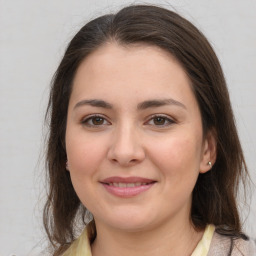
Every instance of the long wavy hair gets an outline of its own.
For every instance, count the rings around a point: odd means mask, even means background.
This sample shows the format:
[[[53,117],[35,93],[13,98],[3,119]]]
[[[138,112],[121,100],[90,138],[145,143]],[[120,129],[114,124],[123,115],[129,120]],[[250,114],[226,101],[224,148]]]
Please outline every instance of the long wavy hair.
[[[69,44],[62,60],[55,74],[52,82],[49,102],[46,117],[49,122],[49,132],[46,161],[48,188],[48,196],[44,211],[44,225],[50,241],[54,248],[53,255],[57,256],[62,254],[76,238],[76,226],[86,226],[85,217],[87,210],[81,203],[73,188],[69,174],[66,170],[66,162],[67,158],[65,146],[65,135],[68,105],[71,92],[73,79],[80,64],[87,56],[106,43],[113,41],[121,45],[130,45],[138,43],[156,46],[169,53],[177,59],[182,66],[190,80],[192,88],[200,109],[204,134],[210,130],[214,132],[217,144],[217,158],[212,170],[204,174],[199,174],[192,197],[191,220],[196,229],[202,229],[210,222],[218,227],[217,232],[235,237],[241,236],[241,224],[237,204],[237,199],[240,183],[244,183],[248,174],[246,165],[235,124],[225,79],[218,59],[211,46],[203,34],[191,23],[176,13],[160,7],[149,5],[133,5],[124,8],[116,13],[99,17],[86,24],[74,37]],[[92,227],[92,236],[97,235]]]

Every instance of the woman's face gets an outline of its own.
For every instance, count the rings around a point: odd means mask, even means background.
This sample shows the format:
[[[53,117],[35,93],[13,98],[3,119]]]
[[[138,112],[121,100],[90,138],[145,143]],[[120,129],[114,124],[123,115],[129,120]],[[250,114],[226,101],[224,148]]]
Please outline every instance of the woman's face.
[[[114,43],[110,43],[103,46],[87,57],[79,67],[74,80],[73,89],[69,103],[66,136],[66,146],[69,169],[73,185],[77,194],[81,201],[93,214],[97,225],[103,225],[124,230],[139,230],[150,229],[162,223],[188,221],[191,205],[191,195],[200,171],[205,172],[209,170],[210,152],[208,140],[203,140],[202,123],[199,108],[190,86],[190,83],[182,67],[170,54],[156,47],[143,45],[131,46],[120,46]]]

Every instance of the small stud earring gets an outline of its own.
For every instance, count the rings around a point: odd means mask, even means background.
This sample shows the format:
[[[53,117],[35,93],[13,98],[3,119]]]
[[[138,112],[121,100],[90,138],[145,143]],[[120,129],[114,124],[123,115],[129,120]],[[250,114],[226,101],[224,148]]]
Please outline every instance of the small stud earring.
[[[212,164],[210,160],[208,163],[208,164],[211,168],[212,166]]]

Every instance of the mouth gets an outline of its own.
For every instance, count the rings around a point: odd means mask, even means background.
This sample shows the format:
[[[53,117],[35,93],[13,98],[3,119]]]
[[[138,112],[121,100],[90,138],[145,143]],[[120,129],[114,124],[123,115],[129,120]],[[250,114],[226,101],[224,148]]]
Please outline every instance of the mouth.
[[[121,183],[104,183],[107,185],[117,187],[123,188],[128,187],[126,188],[133,187],[137,187],[145,185],[148,185],[152,183],[138,183],[140,182],[132,183],[123,183],[119,182]]]
[[[133,197],[138,195],[146,191],[152,187],[156,182],[155,180],[147,179],[148,178],[134,177],[126,177],[128,178],[120,177],[110,177],[106,179],[105,179],[100,182],[104,187],[107,191],[113,195],[120,197]]]

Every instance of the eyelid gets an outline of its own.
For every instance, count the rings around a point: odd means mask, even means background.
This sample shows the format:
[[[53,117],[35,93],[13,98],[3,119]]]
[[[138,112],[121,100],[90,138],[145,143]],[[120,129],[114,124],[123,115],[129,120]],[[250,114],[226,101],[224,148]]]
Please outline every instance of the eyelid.
[[[147,117],[146,122],[144,122],[145,125],[149,125],[154,126],[160,128],[164,128],[172,125],[177,122],[175,120],[175,119],[165,114],[154,114]],[[91,114],[82,118],[80,122],[83,125],[89,127],[99,128],[103,126],[110,125],[112,124],[108,119],[107,117],[101,114]],[[101,118],[108,124],[98,124],[100,125],[94,124],[89,124],[88,122],[94,118],[98,118],[97,117]],[[155,118],[163,118],[167,124],[159,125],[153,124],[149,124],[149,122],[153,120]]]
[[[169,115],[161,114],[154,114],[148,117],[146,122],[145,122],[146,124],[150,122],[148,121],[154,120],[152,119],[157,118],[159,117],[164,119],[169,122],[168,123],[168,124],[161,125],[157,125],[153,124],[151,125],[153,126],[161,128],[167,127],[172,125],[177,122],[175,120],[175,119],[170,117]]]
[[[90,127],[96,127],[96,128],[108,125],[111,125],[111,122],[107,120],[109,119],[104,116],[105,115],[99,114],[91,114],[89,115],[88,115],[82,118],[80,122],[82,125]],[[98,117],[103,119],[105,119],[103,120],[108,122],[108,124],[96,125],[86,123],[89,122],[87,121],[94,119],[92,118],[96,118]]]

